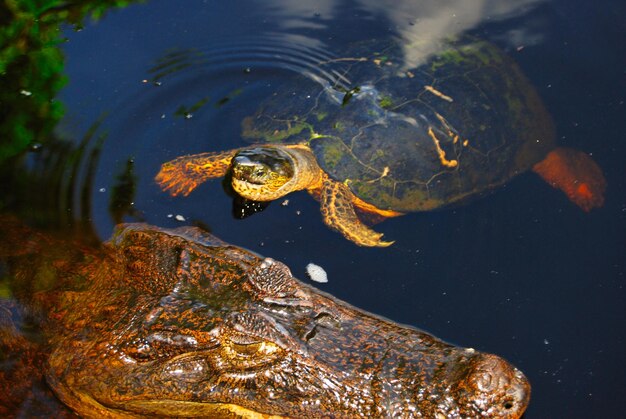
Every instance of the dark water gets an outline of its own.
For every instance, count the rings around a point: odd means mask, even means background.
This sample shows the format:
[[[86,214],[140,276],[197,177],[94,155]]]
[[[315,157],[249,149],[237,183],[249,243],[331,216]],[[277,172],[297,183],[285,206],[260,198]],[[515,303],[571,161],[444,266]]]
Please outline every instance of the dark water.
[[[501,355],[526,373],[534,387],[526,418],[619,417],[626,409],[625,347],[626,293],[626,187],[625,183],[626,11],[622,1],[594,3],[567,0],[397,1],[368,0],[309,2],[281,0],[221,2],[213,1],[170,2],[162,0],[111,12],[105,19],[80,31],[65,30],[68,41],[63,45],[70,82],[60,95],[69,112],[58,131],[64,136],[80,138],[99,120],[96,132],[104,141],[92,176],[89,213],[101,239],[109,236],[116,217],[128,221],[141,220],[164,227],[195,223],[207,227],[220,238],[288,263],[295,275],[305,280],[305,266],[311,261],[325,268],[330,282],[319,287],[363,309],[427,330],[446,340]],[[242,220],[233,217],[232,200],[219,181],[205,183],[187,198],[170,198],[152,180],[162,162],[186,154],[245,146],[239,123],[283,82],[296,74],[317,72],[315,65],[351,42],[400,35],[407,43],[459,33],[469,33],[496,43],[517,61],[539,92],[554,119],[560,143],[589,152],[604,170],[608,183],[605,207],[586,214],[532,173],[519,176],[496,193],[456,209],[413,214],[385,221],[375,227],[397,243],[386,249],[359,248],[323,225],[317,202],[304,192],[290,194],[288,206],[275,202],[264,211]],[[109,212],[112,194],[126,171],[126,181],[135,178],[134,194],[117,195],[118,208],[132,202],[125,214]],[[77,182],[90,174],[87,161],[79,169]],[[407,50],[406,60],[420,61]]]

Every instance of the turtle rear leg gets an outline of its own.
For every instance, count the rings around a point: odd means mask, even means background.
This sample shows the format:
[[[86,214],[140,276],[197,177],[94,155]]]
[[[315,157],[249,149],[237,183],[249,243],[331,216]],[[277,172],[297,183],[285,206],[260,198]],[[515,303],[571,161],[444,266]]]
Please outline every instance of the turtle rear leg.
[[[230,167],[231,161],[237,150],[213,153],[204,153],[193,155],[182,156],[163,164],[158,174],[156,175],[155,180],[162,189],[167,191],[173,196],[181,195],[186,196],[190,193],[200,184],[210,179],[215,178],[224,177]]]
[[[375,231],[366,226],[357,216],[352,201],[353,194],[345,184],[331,180],[326,177],[323,182],[322,189],[320,195],[321,210],[324,221],[328,226],[340,232],[348,239],[361,246],[376,247],[386,247],[394,243],[392,241],[385,241],[381,240],[383,234]]]
[[[601,207],[604,203],[604,193],[606,189],[606,181],[600,168],[590,156],[582,151],[561,147],[550,152],[545,159],[534,166],[533,170],[552,186],[562,190],[568,197],[572,201],[582,209],[587,212],[596,207]]]

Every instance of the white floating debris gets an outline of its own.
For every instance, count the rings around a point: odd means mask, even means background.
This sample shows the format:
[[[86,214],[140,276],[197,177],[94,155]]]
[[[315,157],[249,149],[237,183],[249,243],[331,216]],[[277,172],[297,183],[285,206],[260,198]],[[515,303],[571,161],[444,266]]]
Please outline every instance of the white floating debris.
[[[186,221],[185,217],[179,214],[175,216],[175,218],[177,221],[181,221],[182,222]]]
[[[283,206],[288,206],[289,204],[289,199],[285,199],[281,204]]]
[[[104,188],[100,188],[99,191],[101,193],[102,193],[106,192],[106,188],[102,187]]]
[[[327,283],[328,281],[327,274],[325,270],[321,267],[313,263],[309,263],[306,267],[306,271],[311,280],[320,283]]]
[[[173,216],[173,214],[167,214],[167,218],[172,218]]]

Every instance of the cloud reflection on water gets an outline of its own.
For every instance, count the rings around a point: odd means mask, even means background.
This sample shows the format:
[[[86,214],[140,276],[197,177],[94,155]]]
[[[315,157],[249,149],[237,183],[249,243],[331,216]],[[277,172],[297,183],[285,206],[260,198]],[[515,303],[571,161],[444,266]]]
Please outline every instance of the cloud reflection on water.
[[[351,3],[359,8],[354,12],[363,12],[374,17],[388,19],[397,35],[401,37],[405,55],[405,68],[416,67],[436,49],[439,40],[473,29],[486,22],[492,22],[519,16],[527,13],[545,0],[358,0]],[[275,22],[281,30],[308,29],[324,29],[335,19],[341,19],[340,14],[345,11],[346,2],[339,0],[320,0],[313,2],[304,2],[300,0],[264,0],[264,4],[268,5],[268,14],[276,16]],[[540,38],[539,34],[518,30],[509,32],[506,41],[513,45],[536,43]],[[307,44],[316,43],[313,39]]]

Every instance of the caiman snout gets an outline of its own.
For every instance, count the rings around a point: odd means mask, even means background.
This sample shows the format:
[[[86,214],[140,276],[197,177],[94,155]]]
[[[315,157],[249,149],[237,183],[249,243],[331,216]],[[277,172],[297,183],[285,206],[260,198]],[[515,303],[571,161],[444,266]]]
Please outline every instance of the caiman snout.
[[[477,354],[469,363],[466,376],[458,382],[458,395],[464,394],[465,397],[461,396],[460,405],[465,405],[468,410],[477,409],[486,417],[509,418],[520,418],[528,405],[530,394],[530,384],[522,372],[498,356],[490,354]]]

